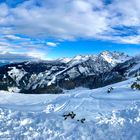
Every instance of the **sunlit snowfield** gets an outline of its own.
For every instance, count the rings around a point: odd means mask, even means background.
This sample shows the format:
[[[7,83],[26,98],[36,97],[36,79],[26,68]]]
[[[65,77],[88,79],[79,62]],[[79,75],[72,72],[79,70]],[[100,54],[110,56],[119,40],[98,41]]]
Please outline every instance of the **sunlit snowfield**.
[[[130,87],[134,79],[132,79],[127,81],[119,83],[106,87],[93,90],[85,89],[81,88],[65,92],[65,94],[55,95],[32,95],[13,93],[7,93],[3,91],[0,92],[0,139],[11,140],[75,140],[139,140],[140,138],[140,91],[131,89]],[[69,117],[65,120],[63,116],[65,114],[67,114],[72,111],[77,115],[73,119]],[[108,88],[112,86],[114,89],[111,93],[107,93]],[[84,118],[86,120],[82,123],[80,120]]]

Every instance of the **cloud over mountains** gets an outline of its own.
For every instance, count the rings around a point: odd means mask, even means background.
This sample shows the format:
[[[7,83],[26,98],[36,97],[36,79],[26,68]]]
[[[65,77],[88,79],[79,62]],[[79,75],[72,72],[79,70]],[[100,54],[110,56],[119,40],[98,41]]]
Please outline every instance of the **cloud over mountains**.
[[[33,57],[26,54],[22,54],[10,53],[6,52],[4,53],[0,53],[0,63],[4,63],[19,62],[32,60],[36,61],[34,60],[40,60],[37,58]]]
[[[89,0],[59,0],[55,1],[51,0],[13,0],[15,1],[7,0],[0,0],[0,31],[0,51],[13,52],[19,52],[30,53],[32,54],[36,52],[41,54],[46,55],[42,53],[44,53],[48,47],[54,47],[58,46],[60,41],[71,41],[81,39],[105,40],[118,43],[131,44],[140,44],[140,1],[138,0]]]

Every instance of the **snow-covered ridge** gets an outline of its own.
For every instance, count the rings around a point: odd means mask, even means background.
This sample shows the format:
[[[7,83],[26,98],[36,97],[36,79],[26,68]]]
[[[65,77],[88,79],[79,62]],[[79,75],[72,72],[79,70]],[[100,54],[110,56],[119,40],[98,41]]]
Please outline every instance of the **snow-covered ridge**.
[[[115,52],[117,51],[112,52],[108,51],[104,51],[102,52],[98,55],[78,55],[72,58],[66,58],[68,57],[57,59],[62,62],[71,64],[72,65],[80,63],[85,61],[89,59],[91,59],[95,60],[101,58],[101,57],[113,66],[114,66],[119,63],[121,63],[131,58],[133,58],[124,53],[120,52]]]

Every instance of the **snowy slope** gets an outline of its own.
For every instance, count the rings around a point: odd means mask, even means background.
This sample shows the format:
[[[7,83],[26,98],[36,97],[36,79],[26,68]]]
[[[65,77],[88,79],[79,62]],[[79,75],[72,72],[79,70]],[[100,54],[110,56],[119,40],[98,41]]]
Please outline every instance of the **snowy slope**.
[[[40,140],[139,140],[140,138],[139,130],[140,126],[140,91],[131,89],[130,86],[136,80],[135,78],[119,83],[102,88],[92,90],[80,88],[68,91],[65,91],[65,94],[55,95],[50,94],[42,95],[27,95],[23,94],[9,93],[4,91],[0,91],[0,139],[17,140],[33,140],[31,139]],[[64,119],[63,115],[68,113],[72,111],[77,115],[74,119],[69,118],[65,120]],[[114,89],[111,93],[107,93],[108,88],[113,87]],[[81,120],[82,118],[86,119],[84,123],[82,123],[77,119]]]

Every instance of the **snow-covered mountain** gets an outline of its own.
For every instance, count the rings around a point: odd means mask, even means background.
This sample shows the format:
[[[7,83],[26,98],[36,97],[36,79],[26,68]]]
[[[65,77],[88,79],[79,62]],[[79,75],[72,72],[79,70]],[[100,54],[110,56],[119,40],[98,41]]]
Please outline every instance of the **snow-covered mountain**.
[[[125,61],[130,59],[130,56],[127,55],[123,53],[118,52],[114,51],[116,52],[103,51],[105,52],[100,53],[98,57],[100,58],[101,57],[104,59],[113,66],[117,65],[116,64],[125,62]]]
[[[134,58],[128,56],[123,53],[115,52],[111,52],[105,51],[97,55],[90,55],[82,56],[80,55],[73,58],[67,58],[50,61],[29,61],[20,63],[12,64],[0,67],[0,90],[4,90],[20,92],[27,93],[59,93],[63,92],[64,89],[72,89],[76,87],[82,87],[95,88],[118,82],[123,80],[127,78],[124,75],[125,72],[122,73],[119,71],[124,64],[130,61],[131,62]],[[117,66],[119,65],[120,67]]]
[[[132,83],[136,81],[136,78],[131,78],[129,80],[102,88],[89,90],[80,88],[69,91],[65,91],[65,94],[51,95],[53,94],[34,95],[30,95],[11,93],[3,91],[0,91],[0,139],[3,140],[61,140],[139,140],[140,138],[139,127],[140,129],[140,95],[139,90],[131,89]],[[113,89],[110,94],[106,91],[112,87]]]
[[[101,59],[103,59],[109,63],[113,66],[114,66],[119,63],[121,63],[131,58],[129,57],[131,56],[126,55],[126,54],[114,51],[115,52],[105,51],[102,52],[98,55],[78,55],[73,58],[63,58],[57,59],[62,62],[71,64],[72,65],[80,63],[89,60],[87,59],[92,59],[94,60],[103,58]]]

